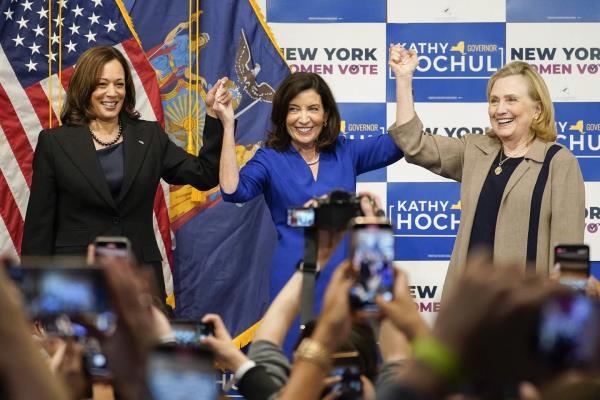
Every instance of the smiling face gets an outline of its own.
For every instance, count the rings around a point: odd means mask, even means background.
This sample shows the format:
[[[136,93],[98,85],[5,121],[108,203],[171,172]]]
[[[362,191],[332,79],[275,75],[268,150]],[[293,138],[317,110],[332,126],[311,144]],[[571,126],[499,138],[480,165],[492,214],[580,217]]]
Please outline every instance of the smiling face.
[[[99,77],[95,88],[91,96],[91,108],[98,119],[107,122],[117,120],[122,107],[126,92],[125,85],[125,73],[121,64],[118,60],[114,59],[105,64]]]
[[[290,101],[288,108],[286,119],[286,125],[287,131],[291,137],[292,144],[297,148],[301,147],[305,148],[314,147],[323,127],[323,123],[327,120],[327,114],[324,110],[320,96],[315,90],[310,89],[301,92]]]
[[[518,145],[527,141],[529,137],[533,120],[538,117],[541,111],[540,104],[532,99],[529,94],[527,81],[522,75],[511,75],[496,80],[490,92],[488,110],[491,125],[494,132],[503,143],[509,142]]]

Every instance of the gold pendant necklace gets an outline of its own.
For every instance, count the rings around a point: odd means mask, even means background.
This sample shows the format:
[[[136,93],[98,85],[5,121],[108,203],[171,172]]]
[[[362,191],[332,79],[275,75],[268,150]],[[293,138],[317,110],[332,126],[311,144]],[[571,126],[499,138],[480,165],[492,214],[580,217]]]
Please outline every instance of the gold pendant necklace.
[[[507,160],[511,158],[512,157],[507,157],[503,159],[502,160],[503,151],[502,149],[499,156],[499,160],[498,165],[495,169],[494,171],[496,175],[498,175],[502,173],[502,166]]]

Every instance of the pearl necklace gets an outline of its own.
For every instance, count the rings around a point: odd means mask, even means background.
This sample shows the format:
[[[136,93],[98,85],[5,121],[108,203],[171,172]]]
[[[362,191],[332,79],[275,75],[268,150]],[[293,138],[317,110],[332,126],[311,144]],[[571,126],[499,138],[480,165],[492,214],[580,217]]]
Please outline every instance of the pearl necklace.
[[[110,146],[118,142],[122,135],[122,128],[121,121],[119,121],[118,126],[118,133],[116,137],[112,140],[108,142],[104,142],[99,139],[91,128],[89,126],[89,130],[94,141],[100,145],[106,147]]]

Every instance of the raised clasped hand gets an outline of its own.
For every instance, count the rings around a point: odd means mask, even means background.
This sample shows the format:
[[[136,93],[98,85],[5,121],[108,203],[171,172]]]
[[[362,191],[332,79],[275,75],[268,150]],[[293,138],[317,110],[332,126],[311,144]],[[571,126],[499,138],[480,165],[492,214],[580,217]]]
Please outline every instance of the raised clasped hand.
[[[234,120],[233,99],[231,92],[227,89],[225,85],[228,79],[225,77],[219,80],[215,85],[215,86],[210,92],[216,89],[212,103],[212,107],[216,115],[224,125],[229,124],[233,124]],[[207,95],[207,107],[208,105],[208,93]]]
[[[414,49],[408,50],[401,45],[392,43],[389,48],[389,66],[392,70],[396,78],[407,77],[412,77],[413,74],[418,65],[418,55]]]

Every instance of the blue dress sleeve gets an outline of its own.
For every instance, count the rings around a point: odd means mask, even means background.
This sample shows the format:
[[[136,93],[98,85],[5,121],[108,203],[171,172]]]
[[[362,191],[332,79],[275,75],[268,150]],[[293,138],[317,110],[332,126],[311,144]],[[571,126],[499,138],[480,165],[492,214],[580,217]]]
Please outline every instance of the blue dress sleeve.
[[[355,140],[345,139],[350,149],[357,175],[389,165],[401,159],[405,155],[397,146],[388,134],[379,135],[360,140],[354,139]]]
[[[240,171],[238,185],[236,191],[230,194],[222,193],[223,200],[227,202],[240,203],[246,202],[265,192],[267,186],[269,181],[269,176],[268,169],[269,159],[268,155],[264,149],[259,149]]]

